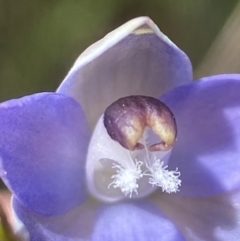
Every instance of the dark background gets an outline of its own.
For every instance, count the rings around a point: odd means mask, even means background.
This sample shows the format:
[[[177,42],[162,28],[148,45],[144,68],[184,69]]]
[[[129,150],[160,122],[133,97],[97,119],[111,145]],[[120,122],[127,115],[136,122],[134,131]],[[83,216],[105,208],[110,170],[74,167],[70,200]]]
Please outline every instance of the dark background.
[[[42,91],[54,91],[64,77],[79,54],[87,47],[110,31],[132,18],[142,15],[149,15],[166,35],[189,55],[195,69],[199,65],[210,46],[216,38],[237,4],[238,0],[119,0],[20,0],[0,0],[0,101]]]

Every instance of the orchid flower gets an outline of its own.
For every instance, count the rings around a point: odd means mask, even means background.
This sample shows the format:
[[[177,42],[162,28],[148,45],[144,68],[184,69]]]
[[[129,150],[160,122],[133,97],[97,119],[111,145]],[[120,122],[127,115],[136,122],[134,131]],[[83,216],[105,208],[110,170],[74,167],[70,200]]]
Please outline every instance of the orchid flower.
[[[1,177],[13,194],[12,202],[16,231],[25,230],[24,240],[39,241],[49,240],[60,241],[148,241],[152,240],[173,241],[232,241],[237,241],[240,235],[240,74],[227,74],[208,77],[192,82],[192,68],[188,57],[162,33],[148,17],[139,17],[128,22],[104,37],[81,54],[64,80],[55,93],[39,93],[0,103],[0,145]]]

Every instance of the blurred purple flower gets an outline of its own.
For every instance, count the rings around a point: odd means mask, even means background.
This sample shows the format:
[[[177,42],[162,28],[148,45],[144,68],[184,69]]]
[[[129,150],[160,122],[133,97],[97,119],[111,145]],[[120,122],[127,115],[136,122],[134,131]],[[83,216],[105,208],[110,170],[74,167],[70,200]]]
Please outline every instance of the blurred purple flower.
[[[193,240],[216,241],[228,240],[236,241],[240,236],[240,117],[240,75],[232,74],[207,77],[192,83],[192,68],[188,57],[164,35],[148,17],[141,17],[130,21],[109,34],[86,50],[78,59],[56,93],[42,93],[4,102],[0,104],[0,158],[1,164],[0,175],[13,193],[13,204],[16,220],[20,219],[28,231],[32,241],[41,241],[46,240],[63,241],[117,241],[121,240],[136,241],[162,240],[167,241]],[[130,198],[124,195],[115,197],[115,189],[103,185],[109,177],[93,171],[97,166],[109,168],[108,163],[99,162],[98,158],[119,159],[123,152],[105,139],[104,132],[96,130],[89,145],[91,131],[106,108],[114,101],[121,97],[131,95],[145,95],[160,98],[174,113],[178,128],[178,138],[173,148],[168,164],[170,170],[178,169],[181,173],[182,184],[179,192],[172,194],[163,193],[160,189],[142,188],[150,192],[142,196]],[[92,191],[90,196],[87,186],[95,186],[97,191]],[[113,198],[115,202],[107,203],[102,201]]]

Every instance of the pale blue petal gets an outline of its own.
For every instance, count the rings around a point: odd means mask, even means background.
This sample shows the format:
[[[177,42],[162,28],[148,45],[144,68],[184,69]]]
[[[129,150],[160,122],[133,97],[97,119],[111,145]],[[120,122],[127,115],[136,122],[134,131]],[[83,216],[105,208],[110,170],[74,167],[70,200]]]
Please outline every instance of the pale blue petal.
[[[53,214],[63,212],[79,204],[84,201],[87,195],[85,180],[85,159],[89,139],[89,135],[85,117],[79,104],[73,99],[67,96],[54,93],[44,93],[27,96],[19,99],[7,101],[0,104],[0,146],[1,174],[4,181],[22,203],[31,210],[45,214]]]
[[[184,235],[187,241],[234,241],[239,240],[240,234],[240,188],[230,193],[208,197],[186,197],[174,194],[162,194],[160,193],[152,198],[153,203],[175,222]]]
[[[158,97],[159,94],[181,84],[186,83],[192,80],[192,69],[191,64],[186,54],[167,38],[148,17],[139,17],[128,22],[107,35],[102,39],[88,48],[78,59],[57,91],[58,92],[70,95],[80,102],[86,115],[91,127],[95,125],[97,120],[104,111],[106,107],[119,98],[125,96],[136,94],[148,95]]]
[[[161,100],[167,104],[173,112],[176,118],[178,129],[178,136],[170,161],[169,167],[174,169],[178,167],[181,173],[182,185],[179,193],[187,195],[200,196],[212,195],[228,191],[231,191],[240,186],[240,174],[239,176],[240,165],[240,75],[220,75],[205,78],[187,85],[176,88],[162,96]]]
[[[116,241],[120,240],[137,241],[148,241],[152,240],[153,241],[157,240],[166,241],[183,241],[185,240],[182,235],[173,223],[168,219],[154,206],[150,206],[148,202],[143,200],[143,201],[130,204],[121,204],[110,206],[106,209],[101,211],[101,216],[97,219],[93,235],[93,240],[100,241]]]

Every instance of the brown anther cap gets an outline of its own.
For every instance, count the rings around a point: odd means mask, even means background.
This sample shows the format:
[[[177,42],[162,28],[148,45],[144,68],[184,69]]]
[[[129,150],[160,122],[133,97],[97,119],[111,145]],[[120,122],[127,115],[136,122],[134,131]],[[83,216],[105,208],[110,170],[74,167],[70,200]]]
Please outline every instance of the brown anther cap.
[[[151,145],[149,148],[150,151],[166,151],[170,149],[173,145],[175,141],[177,133],[176,121],[173,114],[169,108],[163,103],[157,99],[152,97],[144,96],[128,96],[120,99],[111,104],[105,111],[104,116],[104,124],[109,135],[112,139],[120,143],[124,147],[130,150],[142,149],[145,147],[140,143],[138,143],[139,139],[143,136],[143,133],[146,126],[150,127],[155,134],[161,139],[161,142]]]

